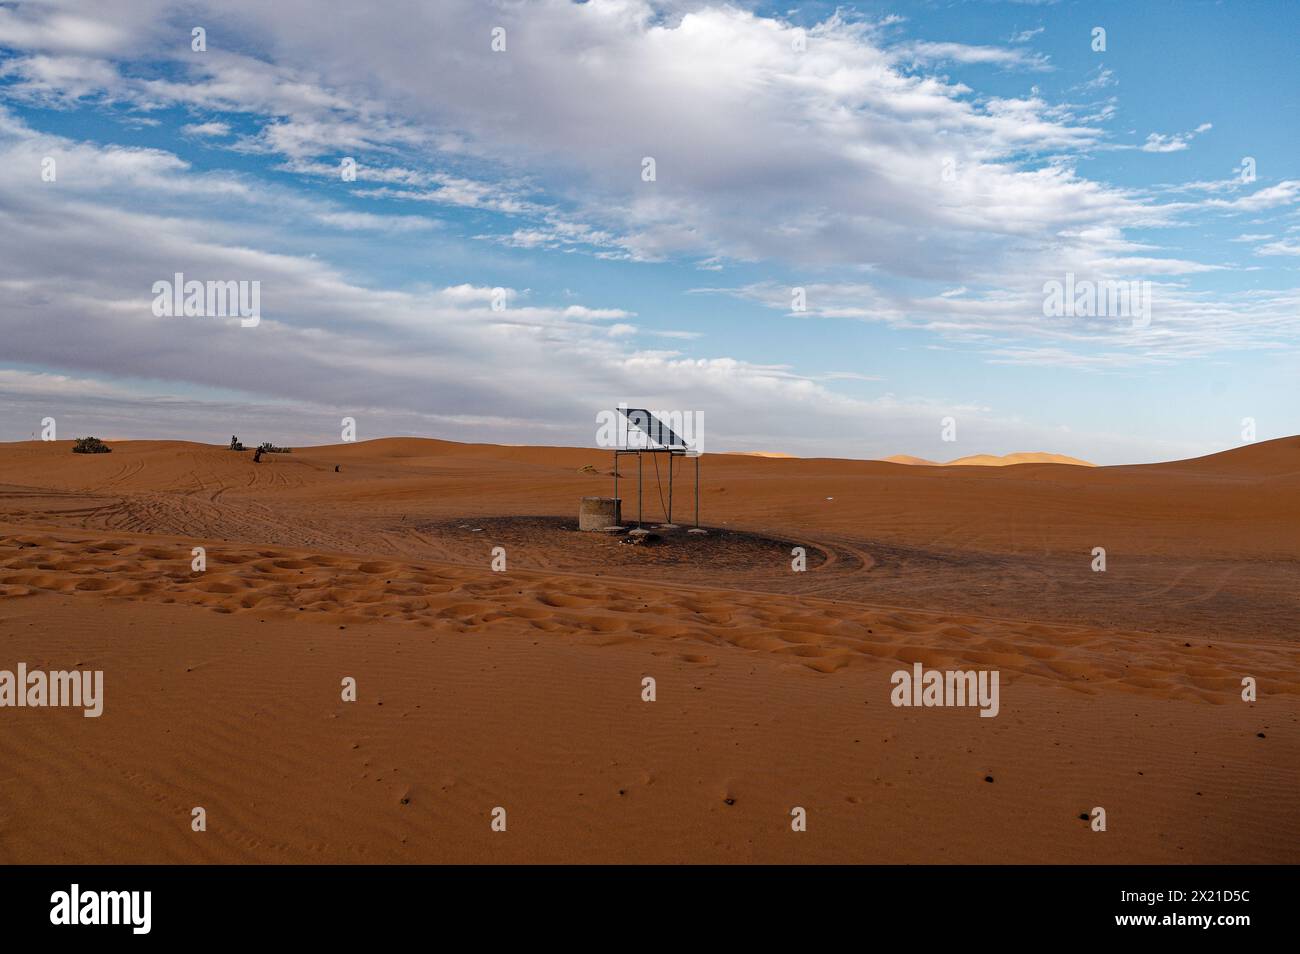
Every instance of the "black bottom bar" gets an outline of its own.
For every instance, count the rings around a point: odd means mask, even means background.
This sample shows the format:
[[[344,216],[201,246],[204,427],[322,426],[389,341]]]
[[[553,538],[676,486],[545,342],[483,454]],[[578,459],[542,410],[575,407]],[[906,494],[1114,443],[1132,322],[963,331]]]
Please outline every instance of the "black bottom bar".
[[[681,940],[804,937],[803,943],[855,937],[866,945],[892,937],[926,945],[949,938],[980,946],[1020,938],[1076,943],[1080,935],[1163,939],[1179,946],[1197,937],[1229,946],[1292,928],[1294,868],[1278,867],[745,867],[601,868],[375,867],[48,867],[0,868],[0,911],[6,939],[146,942],[287,939],[300,946],[317,939],[336,951],[340,940],[420,939],[454,941],[448,929],[473,929],[478,940],[496,939],[504,932],[537,941],[580,938]],[[144,895],[115,895],[103,909],[125,923],[115,925],[53,924],[51,918],[69,920],[73,884],[84,916],[98,917],[103,892],[148,892],[148,933],[134,933],[144,922]]]

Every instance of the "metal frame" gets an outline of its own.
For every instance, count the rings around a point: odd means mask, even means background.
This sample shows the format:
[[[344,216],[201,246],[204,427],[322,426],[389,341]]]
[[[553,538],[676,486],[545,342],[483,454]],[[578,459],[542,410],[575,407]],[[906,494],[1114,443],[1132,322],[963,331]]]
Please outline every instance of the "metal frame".
[[[699,453],[691,453],[687,444],[669,428],[647,411],[640,409],[628,409],[620,406],[619,411],[623,414],[625,421],[646,436],[649,441],[657,445],[640,448],[622,448],[613,450],[613,463],[614,499],[618,499],[619,457],[635,455],[638,463],[637,484],[638,501],[637,528],[641,528],[643,520],[643,469],[642,454],[667,454],[669,462],[669,491],[666,516],[666,522],[672,524],[673,496],[673,462],[676,457],[693,456],[695,460],[695,512],[694,527],[699,529]],[[625,446],[629,432],[625,426],[623,434]],[[663,440],[666,433],[668,441]]]

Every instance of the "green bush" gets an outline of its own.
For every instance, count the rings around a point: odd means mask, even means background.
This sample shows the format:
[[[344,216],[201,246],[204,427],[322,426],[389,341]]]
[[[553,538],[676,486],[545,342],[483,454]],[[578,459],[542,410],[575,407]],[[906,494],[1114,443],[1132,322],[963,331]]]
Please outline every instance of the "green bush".
[[[95,437],[85,437],[76,439],[73,448],[74,453],[88,454],[111,453],[111,448]]]

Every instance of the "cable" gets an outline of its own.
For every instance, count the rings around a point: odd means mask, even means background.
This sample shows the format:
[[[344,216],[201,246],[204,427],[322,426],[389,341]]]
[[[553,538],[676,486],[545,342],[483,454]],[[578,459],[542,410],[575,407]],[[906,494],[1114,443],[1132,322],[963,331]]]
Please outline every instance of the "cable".
[[[661,504],[661,510],[665,515],[665,520],[667,520],[667,508],[664,500],[661,481],[657,463],[657,453],[651,453],[655,463],[657,490]],[[671,458],[670,465],[671,467]]]

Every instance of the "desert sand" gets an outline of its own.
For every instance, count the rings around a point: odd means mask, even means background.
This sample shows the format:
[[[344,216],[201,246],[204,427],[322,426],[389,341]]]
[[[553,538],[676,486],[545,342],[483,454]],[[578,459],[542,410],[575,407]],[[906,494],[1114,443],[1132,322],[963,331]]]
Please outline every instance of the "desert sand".
[[[1113,468],[1047,463],[954,466],[709,454],[702,460],[701,537],[674,530],[643,546],[575,530],[579,497],[611,493],[609,452],[389,439],[263,456],[185,442],[119,441],[107,455],[71,455],[69,442],[0,444],[0,666],[104,671],[104,713],[93,720],[72,709],[0,708],[0,862],[1061,862],[1294,862],[1300,860],[1300,438],[1285,438],[1190,461]],[[918,662],[929,668],[998,670],[1002,703],[995,719],[970,708],[894,708],[890,674]],[[689,526],[691,472],[680,462],[674,520]],[[658,489],[647,483],[646,515],[661,519]],[[1241,700],[1242,677],[1258,680],[1258,701]],[[791,548],[805,548],[807,572],[791,571]],[[1104,806],[1107,831],[1092,831],[1087,814]],[[207,831],[191,831],[192,808],[206,809]],[[791,830],[792,808],[806,809],[807,831]],[[507,831],[491,830],[495,807],[507,809]],[[357,701],[342,701],[343,678],[356,679]],[[1092,571],[1094,547],[1106,548],[1106,572]],[[206,548],[206,570],[191,569],[194,546]],[[493,547],[504,547],[507,570],[493,572]],[[642,701],[643,678],[656,680],[656,701]],[[621,484],[627,516],[635,490]]]

